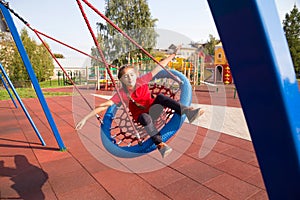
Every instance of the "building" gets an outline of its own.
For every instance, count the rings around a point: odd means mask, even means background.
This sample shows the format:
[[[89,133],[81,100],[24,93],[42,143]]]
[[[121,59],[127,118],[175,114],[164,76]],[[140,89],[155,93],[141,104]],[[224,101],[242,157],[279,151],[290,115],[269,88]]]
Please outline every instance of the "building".
[[[83,79],[88,79],[88,70],[91,66],[91,58],[83,57],[68,57],[64,58],[57,58],[58,64],[54,59],[54,73],[51,79],[58,79],[63,74],[63,70],[60,68],[59,63],[61,66],[66,72],[70,77],[80,77]]]
[[[215,77],[214,82],[217,83],[231,84],[233,81],[230,68],[221,42],[215,46],[215,59],[214,66],[215,64],[214,79]]]
[[[195,53],[197,52],[197,48],[194,47],[190,45],[182,45],[180,49],[178,50],[177,55],[177,56],[185,59],[189,59],[193,57],[194,57]],[[170,45],[167,51],[168,52],[170,52],[176,49],[177,47],[173,44],[171,45]]]

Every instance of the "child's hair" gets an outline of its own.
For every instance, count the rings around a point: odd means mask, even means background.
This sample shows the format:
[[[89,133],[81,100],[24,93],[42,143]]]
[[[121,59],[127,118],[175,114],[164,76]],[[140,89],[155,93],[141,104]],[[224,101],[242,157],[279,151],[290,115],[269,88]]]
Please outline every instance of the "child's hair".
[[[120,81],[120,78],[124,75],[125,71],[125,69],[130,68],[135,68],[133,66],[129,65],[124,65],[120,67],[118,73],[118,78]]]

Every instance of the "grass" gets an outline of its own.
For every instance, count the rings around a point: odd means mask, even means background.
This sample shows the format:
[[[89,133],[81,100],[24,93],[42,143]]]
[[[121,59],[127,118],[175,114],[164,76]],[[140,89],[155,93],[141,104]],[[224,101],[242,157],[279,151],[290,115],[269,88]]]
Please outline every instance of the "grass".
[[[16,88],[16,90],[20,98],[37,98],[37,96],[35,90],[32,88]],[[50,82],[51,81],[40,82],[39,84],[41,88],[50,88],[65,87],[63,86],[59,86],[57,81],[53,80]],[[43,91],[43,93],[45,97],[60,96],[69,96],[73,94],[69,92],[53,92]],[[10,99],[10,97],[6,89],[3,86],[2,90],[0,87],[0,100],[6,100]],[[16,98],[15,97],[12,90],[10,90],[14,98]]]
[[[37,98],[36,92],[31,88],[16,88],[16,90],[20,98]],[[43,91],[43,93],[45,97],[60,96],[68,96],[72,95],[72,93],[66,92],[49,92]],[[7,100],[11,98],[6,90],[7,89],[0,89],[0,100]],[[15,97],[13,93],[12,90],[10,90],[13,95],[14,99]]]
[[[60,85],[58,85],[58,81],[57,80],[53,80],[51,81],[44,81],[39,83],[40,87],[43,88],[50,88],[63,87]]]

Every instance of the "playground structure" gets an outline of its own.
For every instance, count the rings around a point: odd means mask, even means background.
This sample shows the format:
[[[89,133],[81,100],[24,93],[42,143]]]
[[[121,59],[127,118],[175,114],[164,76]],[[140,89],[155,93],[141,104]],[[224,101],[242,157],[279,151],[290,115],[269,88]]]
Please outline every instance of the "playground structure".
[[[110,90],[110,91],[114,90],[114,88],[111,80],[105,68],[103,67],[98,67],[98,71],[96,67],[92,67],[86,70],[89,71],[89,76],[86,80],[90,83],[94,83],[96,86],[97,90]],[[169,62],[167,66],[170,70],[172,69],[180,72],[186,76],[190,81],[193,85],[194,81],[195,83],[194,79],[197,73],[200,78],[200,74],[194,66],[194,62],[188,61],[184,58],[180,57],[176,57],[173,61]],[[152,61],[151,63],[151,58],[147,57],[145,57],[141,59],[130,59],[129,64],[136,68],[139,73],[142,74],[149,72],[155,65],[156,64]],[[112,66],[111,65],[110,69],[112,72],[114,78],[118,83],[117,77],[118,67]],[[158,56],[154,59],[156,60],[160,60],[164,58],[165,57]],[[199,83],[197,84],[200,84],[200,80]]]
[[[195,90],[196,86],[203,84],[223,84],[227,85],[233,83],[233,79],[228,61],[221,42],[215,46],[215,50],[214,57],[209,55],[205,55],[204,51],[195,51],[189,58],[185,58],[180,56],[175,56],[177,57],[168,63],[168,69],[173,69],[178,71],[185,75],[189,80]],[[133,65],[141,73],[150,71],[152,65],[148,62],[152,60],[147,57],[140,59],[130,59],[129,64]],[[104,77],[100,80],[99,89],[102,88],[106,90],[113,90],[110,80],[104,68],[99,71]],[[154,59],[160,60],[164,58],[163,56],[158,56]]]
[[[197,63],[196,65],[191,61],[187,61],[187,59],[180,57],[176,57],[173,61],[169,62],[167,66],[170,71],[172,69],[180,72],[185,75],[193,86],[196,84],[198,85],[201,83],[199,77],[200,79],[200,73],[198,68],[197,70]],[[97,71],[97,66],[87,69],[88,76],[89,76],[86,80],[87,83],[92,83],[96,85],[96,90],[108,90],[112,91],[114,88],[111,80],[105,68],[99,66]],[[140,74],[143,74],[150,71],[155,65],[151,60],[149,57],[146,57],[141,59],[130,59],[129,64],[133,66],[137,69]],[[109,68],[112,72],[114,78],[118,83],[117,77],[118,67],[113,66]],[[155,57],[155,60],[159,60],[163,59],[163,57]]]
[[[60,63],[66,63],[62,66],[64,66],[68,74],[74,82],[80,85],[85,84],[94,84],[97,90],[114,90],[113,85],[109,75],[106,70],[104,66],[92,66],[82,62],[82,66],[80,67],[68,58],[64,58],[62,59],[58,59]],[[184,74],[190,81],[193,86],[200,85],[204,80],[206,76],[203,74],[207,72],[205,69],[205,65],[209,64],[212,65],[212,56],[206,55],[201,51],[199,53],[195,47],[194,52],[190,52],[191,54],[188,58],[177,55],[172,61],[168,63],[168,69],[173,69],[178,71]],[[136,68],[140,74],[143,74],[150,71],[155,66],[155,62],[153,62],[149,56],[142,57],[142,55],[138,54],[140,56],[134,56],[129,59],[128,63]],[[56,65],[52,79],[60,84],[58,85],[71,85],[67,78],[61,69]],[[159,52],[160,56],[155,56],[155,60],[159,61],[164,58],[170,54],[167,50],[160,51],[162,50],[155,50]],[[118,66],[110,66],[110,69],[115,80],[117,81]],[[70,65],[71,62],[74,65]],[[157,52],[153,53],[156,54]]]
[[[300,177],[299,171],[300,165],[300,152],[299,129],[300,125],[299,94],[296,78],[287,45],[276,11],[276,7],[274,2],[270,2],[253,0],[244,1],[230,0],[226,2],[217,2],[213,0],[208,0],[214,19],[226,52],[227,57],[231,65],[231,70],[239,93],[240,99],[248,124],[255,149],[264,179],[268,194],[271,199],[295,199],[300,196],[298,188]],[[1,9],[12,33],[17,33],[7,9],[1,3]],[[255,82],[249,80],[249,70],[254,71],[259,71],[266,76],[257,77]],[[248,47],[245,52],[240,52],[240,44],[241,40]],[[34,77],[30,77],[37,92],[39,92],[38,85],[35,81]],[[16,44],[19,37],[15,36]],[[249,32],[249,26],[253,31]],[[43,99],[42,94],[38,97]],[[282,174],[283,171],[287,173]]]
[[[220,43],[215,46],[215,52],[214,71],[214,82],[216,83],[220,83],[229,84],[233,83],[231,72],[228,61],[225,55],[224,49],[223,48],[222,43]]]

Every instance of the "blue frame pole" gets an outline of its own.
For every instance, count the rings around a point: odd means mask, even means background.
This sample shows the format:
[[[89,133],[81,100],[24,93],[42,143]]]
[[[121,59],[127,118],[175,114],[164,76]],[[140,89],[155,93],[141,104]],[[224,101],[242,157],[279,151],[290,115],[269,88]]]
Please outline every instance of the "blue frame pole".
[[[286,39],[280,21],[274,1],[250,0],[208,0],[209,5],[228,59],[239,95],[258,160],[268,194],[270,199],[300,199],[300,105],[300,95],[292,61]]]
[[[18,107],[9,89],[7,86],[7,83],[6,85],[4,78],[3,80],[1,73],[0,76],[2,82],[10,97],[15,106],[15,108],[19,108]],[[1,62],[0,64],[1,66]]]
[[[62,140],[57,128],[50,111],[47,104],[44,96],[40,87],[37,79],[29,59],[25,49],[18,33],[17,29],[15,25],[8,9],[2,4],[0,4],[0,7],[3,15],[6,21],[11,33],[13,37],[19,52],[31,81],[39,100],[53,133],[59,146],[60,150],[65,150],[66,148]]]
[[[31,117],[22,101],[18,94],[9,78],[6,73],[1,63],[0,64],[0,68],[6,80],[10,86],[13,92],[22,108],[26,116],[37,135],[43,146],[47,146],[46,145],[41,135],[35,125]]]

